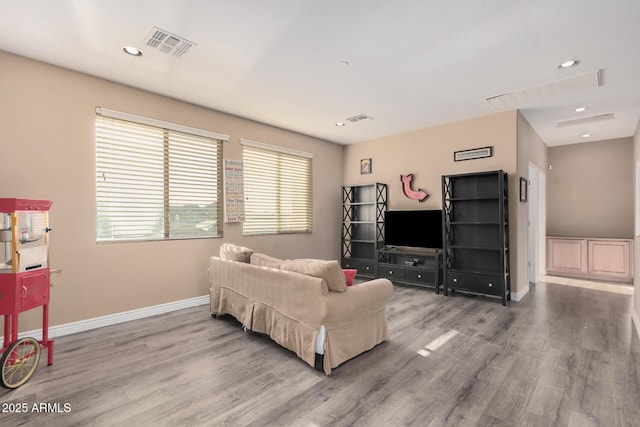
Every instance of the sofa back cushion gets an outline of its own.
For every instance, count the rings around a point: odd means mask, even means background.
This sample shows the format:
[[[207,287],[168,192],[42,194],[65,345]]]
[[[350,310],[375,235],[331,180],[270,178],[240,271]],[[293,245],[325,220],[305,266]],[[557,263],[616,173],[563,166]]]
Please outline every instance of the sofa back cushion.
[[[253,252],[251,249],[231,244],[232,243],[224,243],[220,248],[220,258],[227,260],[249,263],[251,255]]]
[[[272,257],[268,255],[260,253],[253,253],[250,257],[250,264],[280,269],[282,264],[284,261],[278,258]]]
[[[287,260],[282,263],[280,269],[287,271],[292,271],[324,279],[330,291],[343,292],[347,290],[346,282],[344,274],[338,261],[334,260],[300,259],[294,260]]]

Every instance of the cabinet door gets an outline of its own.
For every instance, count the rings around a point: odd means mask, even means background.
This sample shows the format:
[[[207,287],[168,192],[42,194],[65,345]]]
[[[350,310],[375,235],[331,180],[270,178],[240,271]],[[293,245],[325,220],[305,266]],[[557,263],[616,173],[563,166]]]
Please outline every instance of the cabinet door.
[[[580,239],[547,238],[547,269],[548,273],[572,274],[587,274],[587,245],[585,240]]]
[[[632,246],[631,241],[621,240],[587,240],[588,250],[588,270],[589,274],[615,279],[632,279]]]
[[[16,302],[16,290],[17,286],[15,276],[15,274],[0,274],[0,315],[4,315],[13,313],[15,308]]]
[[[38,307],[48,303],[49,297],[49,289],[50,283],[48,271],[43,271],[30,275],[24,276],[20,278],[18,291],[20,292],[19,304],[19,311],[23,311]]]

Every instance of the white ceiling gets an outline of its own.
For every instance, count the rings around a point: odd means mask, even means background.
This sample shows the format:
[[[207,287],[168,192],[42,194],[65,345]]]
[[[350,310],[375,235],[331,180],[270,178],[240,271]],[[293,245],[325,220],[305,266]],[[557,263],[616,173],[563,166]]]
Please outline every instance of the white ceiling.
[[[0,0],[0,50],[39,60],[211,108],[343,144],[347,144],[499,112],[486,98],[602,70],[602,85],[566,93],[547,91],[544,97],[518,100],[522,113],[548,146],[632,136],[640,119],[640,0],[309,0],[32,0],[28,1]],[[197,44],[178,59],[142,44],[154,25]],[[556,122],[613,112],[615,119],[557,128]],[[374,118],[338,128],[334,123],[361,113]],[[124,45],[136,45],[145,53],[140,57],[130,57],[121,52]],[[559,71],[558,64],[568,59],[580,59],[578,67]],[[575,113],[571,108],[586,104],[587,112]],[[579,137],[584,131],[593,135],[587,139]]]

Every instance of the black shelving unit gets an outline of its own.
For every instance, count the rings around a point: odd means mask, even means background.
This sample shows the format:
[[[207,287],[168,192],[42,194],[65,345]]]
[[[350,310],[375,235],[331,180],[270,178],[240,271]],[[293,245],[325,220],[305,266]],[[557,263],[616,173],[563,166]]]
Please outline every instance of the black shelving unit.
[[[503,170],[478,173],[442,176],[443,203],[444,289],[445,296],[450,291],[458,291],[501,298],[503,306],[511,297],[509,264],[508,175]]]
[[[378,251],[384,244],[384,213],[387,209],[387,185],[382,183],[374,183],[372,184],[342,186],[342,205],[343,209],[341,239],[341,263],[343,268],[353,268],[358,270],[358,277],[369,278],[376,278],[378,274],[377,264],[378,260]]]

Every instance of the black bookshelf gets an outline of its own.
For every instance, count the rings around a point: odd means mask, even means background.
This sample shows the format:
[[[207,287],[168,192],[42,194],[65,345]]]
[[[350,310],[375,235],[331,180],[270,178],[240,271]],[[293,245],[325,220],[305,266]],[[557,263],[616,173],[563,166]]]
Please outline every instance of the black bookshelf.
[[[443,210],[443,255],[444,293],[458,291],[501,298],[503,306],[511,298],[509,265],[508,202],[508,174],[501,170],[487,172],[442,176]]]
[[[342,186],[342,208],[343,212],[342,219],[341,242],[341,264],[343,268],[358,269],[357,277],[368,278],[378,278],[378,250],[384,246],[384,213],[387,209],[387,185],[382,183]]]

